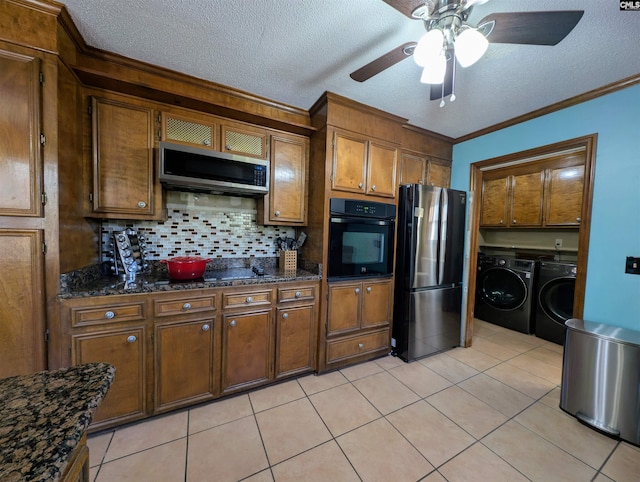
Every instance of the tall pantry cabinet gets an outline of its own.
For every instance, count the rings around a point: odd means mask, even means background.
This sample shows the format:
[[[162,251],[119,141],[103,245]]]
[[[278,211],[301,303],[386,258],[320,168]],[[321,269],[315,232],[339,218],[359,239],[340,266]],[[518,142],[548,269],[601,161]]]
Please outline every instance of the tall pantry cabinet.
[[[61,266],[67,271],[94,262],[92,251],[83,251],[84,247],[94,244],[94,230],[78,213],[75,189],[69,181],[78,186],[78,177],[82,176],[81,151],[76,111],[78,86],[75,79],[56,54],[62,45],[69,41],[63,29],[57,29],[60,6],[37,3],[26,6],[19,3],[0,0],[0,89],[2,105],[0,109],[0,265],[2,269],[0,280],[0,378],[57,368],[60,353],[57,299]],[[60,238],[71,246],[64,260],[59,254]]]

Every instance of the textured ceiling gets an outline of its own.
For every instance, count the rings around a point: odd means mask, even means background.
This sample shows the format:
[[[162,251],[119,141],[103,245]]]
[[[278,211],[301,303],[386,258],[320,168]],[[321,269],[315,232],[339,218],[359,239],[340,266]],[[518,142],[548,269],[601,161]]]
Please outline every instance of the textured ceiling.
[[[422,22],[408,18],[380,0],[62,0],[85,40],[91,46],[242,90],[303,109],[309,109],[326,90],[408,119],[410,123],[453,138],[457,138],[640,73],[640,11],[620,11],[618,0],[492,0],[474,8],[468,22],[474,24],[489,13],[550,10],[584,10],[585,14],[574,30],[557,47],[491,44],[483,58],[471,67],[457,70],[455,88],[457,99],[440,108],[439,101],[429,101],[430,87],[419,82],[420,68],[409,58],[361,84],[352,80],[348,74],[404,42],[418,40],[425,31]]]

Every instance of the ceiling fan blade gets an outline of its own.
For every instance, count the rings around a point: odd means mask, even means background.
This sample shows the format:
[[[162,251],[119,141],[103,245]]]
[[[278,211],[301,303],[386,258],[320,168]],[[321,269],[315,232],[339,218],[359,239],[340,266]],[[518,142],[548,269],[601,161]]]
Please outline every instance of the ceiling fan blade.
[[[584,12],[577,9],[577,11],[554,11],[495,13],[488,15],[477,24],[480,31],[484,25],[494,21],[493,28],[487,36],[488,42],[495,43],[528,44],[533,45],[555,45],[567,36],[583,16]]]
[[[430,100],[439,100],[451,94],[453,90],[453,65],[455,61],[452,55],[451,57],[446,63],[446,68],[444,82],[441,84],[432,84],[430,92]]]
[[[412,55],[417,42],[409,42],[399,46],[376,59],[350,74],[350,76],[354,81],[363,82],[390,67]]]
[[[384,0],[385,4],[386,3],[406,16],[414,20],[412,13],[416,8],[425,4],[425,0]]]

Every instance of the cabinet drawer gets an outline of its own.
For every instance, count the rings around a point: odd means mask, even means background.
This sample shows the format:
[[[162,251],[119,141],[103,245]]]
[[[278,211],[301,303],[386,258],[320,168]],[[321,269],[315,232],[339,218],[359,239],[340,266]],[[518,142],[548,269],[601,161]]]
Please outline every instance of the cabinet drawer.
[[[144,309],[144,301],[138,303],[122,304],[106,305],[94,307],[76,308],[71,308],[71,324],[73,327],[107,322],[117,322],[141,320],[145,318]]]
[[[171,300],[154,300],[153,306],[154,308],[154,314],[156,317],[171,316],[199,312],[215,310],[215,295],[194,298],[183,298]]]
[[[232,293],[223,293],[223,309],[253,306],[262,306],[272,304],[272,290],[263,290],[261,291],[251,291]]]
[[[315,300],[315,287],[311,286],[304,286],[306,287],[278,288],[277,291],[277,298],[278,302],[290,302],[306,300]]]
[[[389,331],[386,329],[379,331],[357,336],[328,341],[326,353],[328,363],[334,362],[351,357],[373,352],[387,348],[389,345]]]

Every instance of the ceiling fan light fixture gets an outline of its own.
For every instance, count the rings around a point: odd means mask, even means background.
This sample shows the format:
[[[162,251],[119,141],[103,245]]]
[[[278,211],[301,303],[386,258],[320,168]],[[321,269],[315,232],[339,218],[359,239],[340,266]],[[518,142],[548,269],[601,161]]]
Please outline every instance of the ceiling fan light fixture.
[[[413,54],[413,58],[417,65],[424,67],[434,62],[434,61],[442,52],[444,36],[442,31],[438,29],[432,29],[423,35],[418,42]]]
[[[465,28],[459,32],[454,41],[455,56],[459,64],[463,67],[467,67],[473,64],[483,56],[486,51],[488,46],[488,42],[484,35],[474,28]]]
[[[446,58],[443,51],[441,54],[431,60],[429,64],[425,67],[422,73],[420,80],[421,83],[432,84],[443,84],[446,72]]]

